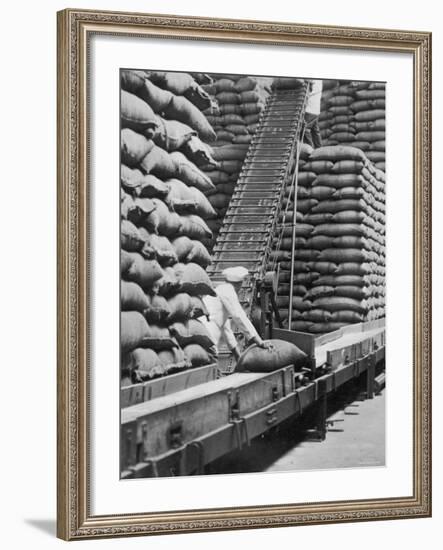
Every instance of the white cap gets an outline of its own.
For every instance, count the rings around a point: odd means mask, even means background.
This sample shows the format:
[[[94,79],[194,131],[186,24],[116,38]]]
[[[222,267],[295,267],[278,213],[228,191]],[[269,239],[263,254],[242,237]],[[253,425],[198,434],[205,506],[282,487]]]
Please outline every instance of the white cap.
[[[239,282],[243,281],[246,276],[247,276],[249,272],[247,268],[240,266],[235,267],[225,268],[222,272],[223,275],[228,282]]]

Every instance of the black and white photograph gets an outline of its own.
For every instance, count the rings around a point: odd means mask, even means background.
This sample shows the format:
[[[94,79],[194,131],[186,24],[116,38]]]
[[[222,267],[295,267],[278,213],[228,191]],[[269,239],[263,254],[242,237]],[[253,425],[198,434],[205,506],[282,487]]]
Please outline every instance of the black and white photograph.
[[[208,73],[172,72],[140,67],[120,69],[120,163],[121,271],[120,318],[120,479],[376,467],[385,465],[385,202],[386,171],[385,144],[385,82]]]

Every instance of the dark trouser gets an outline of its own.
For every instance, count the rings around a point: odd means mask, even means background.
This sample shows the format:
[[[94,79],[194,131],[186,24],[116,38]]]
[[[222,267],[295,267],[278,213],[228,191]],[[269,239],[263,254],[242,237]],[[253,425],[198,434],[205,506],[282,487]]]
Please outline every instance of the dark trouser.
[[[318,118],[316,118],[311,127],[311,135],[313,143],[313,148],[318,148],[322,146],[322,142],[320,130],[318,120]]]
[[[309,113],[306,113],[305,116],[307,127],[310,131],[310,135],[313,148],[318,148],[322,146],[322,142],[320,130],[318,120],[318,116],[313,115]]]

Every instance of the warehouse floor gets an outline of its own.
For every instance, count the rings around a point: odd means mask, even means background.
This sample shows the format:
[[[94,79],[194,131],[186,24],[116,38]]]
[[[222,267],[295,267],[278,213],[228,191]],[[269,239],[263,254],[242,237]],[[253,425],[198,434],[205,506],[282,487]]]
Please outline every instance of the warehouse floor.
[[[330,418],[344,420],[334,424],[328,431],[326,438],[323,442],[303,441],[297,444],[268,467],[265,471],[322,469],[364,466],[371,467],[384,465],[385,461],[385,397],[384,392],[373,399],[353,403],[344,410],[333,414]]]
[[[385,462],[385,391],[369,400],[360,400],[357,393],[347,400],[346,407],[340,396],[331,404],[328,420],[340,420],[329,426],[325,441],[315,440],[315,434],[311,431],[315,424],[315,412],[306,415],[302,422],[298,421],[295,428],[293,423],[286,423],[273,433],[253,441],[250,447],[222,458],[211,465],[207,473],[231,473],[259,471],[281,471],[383,466]]]

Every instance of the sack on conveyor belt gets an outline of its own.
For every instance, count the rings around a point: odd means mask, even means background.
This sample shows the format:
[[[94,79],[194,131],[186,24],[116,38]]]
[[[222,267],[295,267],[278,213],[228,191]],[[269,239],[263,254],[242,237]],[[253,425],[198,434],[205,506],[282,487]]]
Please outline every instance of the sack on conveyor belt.
[[[184,322],[177,322],[171,325],[169,328],[170,333],[174,336],[181,347],[191,344],[197,344],[201,346],[206,350],[211,350],[215,346],[215,342],[211,338],[204,325],[198,319],[191,319]]]
[[[209,295],[216,296],[209,277],[202,267],[194,263],[182,264],[183,263],[178,263],[173,266],[173,268],[179,281],[181,291],[189,294],[192,296],[200,296]]]
[[[241,355],[237,363],[235,371],[240,372],[246,371],[253,372],[270,372],[286,366],[294,366],[296,370],[300,370],[305,365],[307,357],[305,353],[293,344],[282,340],[266,340],[265,342],[272,345],[272,350],[265,349],[261,348],[254,344],[246,349]]]
[[[143,133],[148,138],[152,138],[154,135],[159,125],[158,118],[147,103],[135,95],[122,90],[121,93],[121,124],[123,128],[129,128],[137,132]]]

